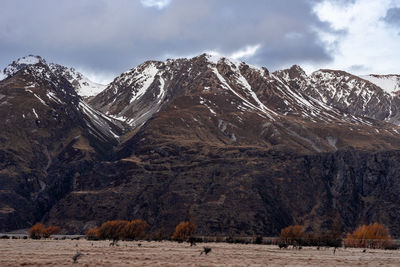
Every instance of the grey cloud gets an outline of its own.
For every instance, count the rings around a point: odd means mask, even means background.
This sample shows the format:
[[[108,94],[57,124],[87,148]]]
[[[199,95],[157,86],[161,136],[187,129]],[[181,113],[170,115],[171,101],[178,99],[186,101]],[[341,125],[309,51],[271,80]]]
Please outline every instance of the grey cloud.
[[[365,73],[371,70],[370,69],[370,68],[364,65],[353,65],[349,67],[349,70],[352,72],[365,72]]]
[[[61,0],[57,1],[47,0],[3,0],[0,12],[0,66],[4,66],[16,58],[29,54],[38,54],[50,61],[72,66],[78,66],[96,72],[110,72],[116,75],[149,59],[164,59],[170,55],[180,56],[193,55],[212,50],[226,54],[230,54],[249,45],[261,44],[261,47],[253,57],[246,59],[251,63],[274,69],[291,64],[300,64],[304,62],[327,62],[331,60],[330,53],[319,40],[314,29],[319,28],[329,32],[329,27],[319,21],[312,11],[312,6],[319,1],[305,0],[287,0],[283,1],[267,0],[242,1],[236,0],[204,0],[200,1],[172,0],[169,5],[162,9],[144,7],[139,0],[89,0],[73,1]]]
[[[400,26],[400,8],[391,8],[387,11],[386,16],[382,19],[386,22],[392,25],[396,26]]]

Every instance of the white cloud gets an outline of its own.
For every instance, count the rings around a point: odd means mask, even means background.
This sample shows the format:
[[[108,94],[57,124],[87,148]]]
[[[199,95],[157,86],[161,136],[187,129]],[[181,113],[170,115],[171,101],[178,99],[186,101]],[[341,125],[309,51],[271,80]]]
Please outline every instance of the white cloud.
[[[324,67],[339,69],[343,69],[356,74],[365,74],[365,72],[384,73],[399,73],[400,52],[399,48],[400,38],[398,31],[383,21],[388,9],[394,6],[396,1],[386,0],[357,0],[352,3],[345,4],[339,1],[325,0],[315,6],[314,11],[321,21],[328,23],[334,31],[339,33],[318,31],[320,38],[332,53],[333,57],[333,62]]]
[[[159,9],[162,9],[166,7],[170,4],[171,0],[141,0],[141,4],[146,7],[155,7]]]
[[[245,59],[253,57],[256,53],[261,47],[260,43],[255,45],[248,45],[243,48],[240,49],[229,54],[223,53],[220,52],[215,50],[207,51],[205,52],[208,54],[215,56],[224,57],[237,60]]]
[[[261,46],[262,45],[258,44],[256,45],[251,46],[247,46],[243,49],[239,49],[241,50],[236,51],[229,56],[231,58],[235,59],[239,59],[248,58],[254,56],[258,49],[259,50]]]

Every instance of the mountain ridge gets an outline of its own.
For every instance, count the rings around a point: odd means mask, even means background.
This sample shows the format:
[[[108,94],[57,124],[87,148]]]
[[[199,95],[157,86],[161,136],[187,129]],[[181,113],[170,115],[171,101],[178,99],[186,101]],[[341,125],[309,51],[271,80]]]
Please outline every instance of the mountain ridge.
[[[13,129],[19,129],[20,135],[13,137],[17,145],[22,135],[30,141],[25,145],[10,146],[10,134],[5,126],[0,132],[0,156],[4,157],[0,182],[8,188],[1,195],[0,229],[10,229],[12,222],[19,227],[26,227],[38,220],[60,226],[68,233],[83,233],[89,228],[110,219],[146,219],[152,231],[163,228],[169,232],[180,221],[190,217],[196,222],[200,234],[276,235],[285,226],[296,223],[317,231],[328,230],[334,217],[339,216],[343,223],[343,231],[348,231],[361,222],[376,220],[386,224],[394,235],[400,235],[400,230],[397,224],[400,187],[398,161],[400,157],[400,130],[396,124],[396,98],[366,80],[340,72],[324,70],[308,75],[298,66],[272,73],[265,68],[254,67],[245,63],[203,54],[194,58],[160,61],[148,61],[119,75],[100,93],[86,102],[78,94],[69,79],[40,63],[24,67],[0,83],[0,111],[8,120],[10,126],[19,118]],[[57,111],[63,130],[55,131],[53,109]],[[33,134],[40,130],[43,137],[56,133],[64,138],[40,138]],[[19,199],[20,203],[9,203],[10,196]],[[37,151],[29,158],[24,152]],[[34,176],[34,184],[25,182]],[[64,90],[71,99],[64,100]],[[24,172],[11,172],[19,167]],[[23,107],[28,110],[22,113],[18,107]],[[35,143],[41,141],[47,149]]]

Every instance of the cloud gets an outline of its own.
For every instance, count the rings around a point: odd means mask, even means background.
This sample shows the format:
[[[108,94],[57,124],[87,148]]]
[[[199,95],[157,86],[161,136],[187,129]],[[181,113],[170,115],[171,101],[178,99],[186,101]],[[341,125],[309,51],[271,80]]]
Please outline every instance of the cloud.
[[[205,51],[206,53],[217,56],[224,57],[237,60],[243,60],[247,58],[250,58],[255,56],[257,51],[260,49],[261,45],[259,44],[255,45],[248,45],[230,54],[226,54],[222,52],[216,51]]]
[[[382,19],[389,24],[393,25],[394,26],[400,26],[400,9],[399,7],[389,8],[388,10],[385,17]]]
[[[365,74],[365,70],[376,73],[395,73],[399,71],[400,52],[398,48],[400,41],[400,37],[397,33],[397,29],[389,25],[387,20],[394,21],[396,17],[391,9],[396,2],[389,0],[357,0],[345,3],[332,0],[330,1],[326,0],[315,5],[314,11],[320,20],[329,24],[331,30],[317,30],[318,33],[325,46],[330,49],[334,59],[324,67],[347,70],[358,74]],[[354,66],[363,66],[361,69]]]
[[[243,49],[239,49],[241,50],[236,51],[230,55],[231,58],[236,59],[241,59],[253,57],[260,48],[262,46],[259,44],[251,46],[247,46]]]
[[[0,11],[0,66],[5,66],[14,59],[29,54],[38,54],[50,61],[87,70],[96,73],[111,73],[116,76],[122,72],[150,59],[162,60],[171,55],[178,57],[190,55],[198,55],[206,51],[217,51],[222,54],[239,58],[252,64],[264,66],[273,70],[296,64],[324,65],[332,60],[331,51],[321,39],[321,32],[330,33],[334,31],[326,20],[322,22],[311,8],[321,0],[287,0],[283,1],[267,0],[242,1],[238,0],[203,0],[199,1],[173,0],[83,0],[79,1],[59,0],[2,0],[2,7]]]
[[[155,7],[159,9],[162,9],[166,7],[170,4],[171,0],[140,0],[142,5],[146,7]]]

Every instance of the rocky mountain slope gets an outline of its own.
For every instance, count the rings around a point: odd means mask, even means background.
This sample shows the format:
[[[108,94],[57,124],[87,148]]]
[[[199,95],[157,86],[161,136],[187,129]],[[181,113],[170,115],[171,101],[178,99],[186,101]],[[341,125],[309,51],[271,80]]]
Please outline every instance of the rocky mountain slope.
[[[165,62],[149,61],[120,75],[101,93],[89,102],[92,106],[130,124],[133,131],[122,138],[122,143],[117,147],[114,161],[101,164],[84,176],[86,180],[79,180],[80,189],[70,194],[52,209],[48,221],[69,227],[83,229],[110,218],[144,218],[156,229],[163,227],[171,230],[176,223],[191,216],[196,222],[201,233],[277,234],[282,226],[292,223],[302,223],[313,229],[327,228],[336,214],[340,214],[347,230],[364,220],[379,219],[397,229],[387,216],[395,214],[398,203],[392,190],[400,183],[391,174],[396,170],[397,152],[388,157],[376,154],[396,151],[399,144],[398,126],[347,112],[310,96],[296,85],[295,80],[287,81],[278,74],[230,60],[203,55],[191,59],[169,60]],[[78,207],[90,211],[85,220],[76,221]],[[388,196],[390,204],[379,209],[375,205]],[[118,210],[113,207],[118,200],[122,204]],[[384,180],[395,186],[391,187],[380,183]],[[391,171],[384,170],[391,163]],[[365,203],[364,198],[370,199],[370,203]],[[381,89],[373,87],[379,94]]]
[[[190,217],[196,222],[199,234],[277,235],[282,227],[295,223],[303,224],[310,230],[328,229],[337,215],[341,217],[344,232],[350,230],[360,223],[378,221],[387,225],[395,236],[400,235],[399,218],[400,169],[398,168],[400,139],[399,130],[395,120],[397,112],[396,96],[389,94],[371,82],[344,72],[323,70],[308,76],[297,66],[273,73],[244,63],[204,54],[195,58],[146,62],[120,75],[103,91],[89,100],[89,106],[77,96],[76,115],[77,121],[71,121],[91,140],[91,156],[63,161],[63,165],[50,164],[54,174],[52,182],[63,181],[62,190],[49,186],[47,193],[38,194],[46,201],[31,200],[38,208],[36,219],[41,216],[42,221],[62,226],[68,232],[83,232],[92,226],[111,219],[145,219],[153,230],[171,231],[178,222]],[[23,69],[0,83],[0,87],[12,91],[8,82],[25,73]],[[96,127],[90,123],[96,116],[109,122],[108,126]],[[72,89],[72,84],[59,73],[51,72]],[[15,206],[9,206],[7,216],[14,214]],[[28,225],[26,218],[17,218],[18,223]],[[91,119],[80,119],[89,113],[94,113]],[[59,152],[52,152],[55,158],[63,158]],[[115,135],[119,136],[119,144],[111,139]],[[32,141],[39,138],[27,132]],[[42,129],[49,131],[54,127],[50,125]],[[29,172],[39,168],[29,165]],[[48,105],[43,95],[37,95]],[[27,159],[30,164],[38,159]],[[21,156],[21,149],[14,149]],[[16,108],[11,114],[19,112]],[[105,137],[107,131],[113,132]]]
[[[57,201],[72,189],[71,179],[79,174],[81,168],[85,169],[97,160],[103,160],[108,158],[109,150],[118,144],[118,135],[122,133],[122,128],[119,123],[114,124],[113,120],[96,111],[86,104],[77,94],[71,83],[65,78],[52,70],[44,61],[38,58],[30,62],[24,61],[25,66],[7,73],[7,77],[0,82],[0,112],[2,120],[0,122],[0,202],[1,206],[0,215],[0,221],[1,229],[24,228],[41,219],[44,213]],[[19,67],[15,63],[5,70],[10,71],[12,67]]]
[[[275,74],[282,79],[307,95],[322,102],[327,105],[334,107],[351,114],[363,116],[393,123],[399,126],[399,111],[400,99],[397,95],[389,93],[374,83],[354,75],[342,71],[328,70],[320,70],[315,72],[308,76],[297,66],[287,70],[277,71]]]

